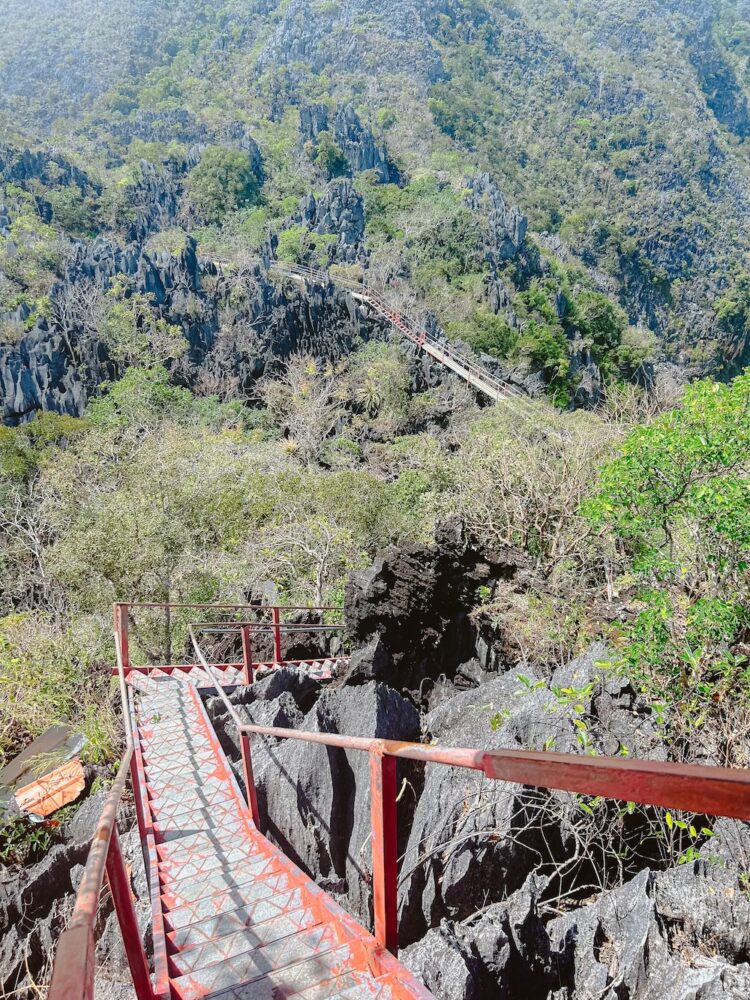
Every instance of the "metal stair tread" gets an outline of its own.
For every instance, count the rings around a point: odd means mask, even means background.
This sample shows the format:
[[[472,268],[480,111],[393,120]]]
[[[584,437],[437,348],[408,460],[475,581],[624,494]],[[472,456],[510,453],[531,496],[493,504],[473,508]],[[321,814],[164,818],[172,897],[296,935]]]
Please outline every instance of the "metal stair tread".
[[[187,878],[194,878],[202,874],[206,874],[226,866],[241,868],[248,860],[247,852],[237,849],[226,853],[216,853],[200,857],[186,858],[177,862],[162,861],[159,865],[160,880],[168,880],[173,883],[177,883]]]
[[[248,881],[284,870],[284,867],[280,859],[264,859],[263,863],[245,869],[241,872],[224,872],[220,869],[210,872],[194,881],[187,880],[174,883],[170,881],[161,889],[160,897],[170,909],[182,904],[173,901],[179,899],[184,903],[193,903],[200,899],[236,890]]]
[[[277,894],[288,893],[296,889],[301,889],[299,883],[288,873],[278,872],[261,879],[254,879],[243,887],[243,901],[238,907],[232,907],[232,911],[248,909],[258,904],[272,901]],[[192,904],[176,907],[164,914],[164,922],[166,930],[174,932],[180,931],[191,925],[206,919],[215,918],[220,915],[211,904],[215,897],[207,897]],[[222,913],[228,912],[222,909]]]
[[[190,925],[176,935],[171,933],[166,936],[171,945],[182,954],[188,953],[207,943],[260,928],[260,933],[265,933],[264,927],[288,916],[295,918],[299,915],[309,912],[302,889],[298,889],[288,894],[286,904],[281,904],[276,900],[261,900],[256,904],[229,912],[223,912],[215,917],[202,920]],[[234,919],[221,920],[226,916]],[[262,908],[265,904],[266,913]]]
[[[169,979],[178,1000],[211,996],[213,1000],[270,1000],[299,993],[348,970],[355,960],[349,944],[340,944],[278,967],[252,973],[247,967],[245,977],[235,971],[243,968],[242,961],[253,953],[180,977]],[[201,971],[205,975],[201,981]],[[221,982],[225,978],[232,981]]]
[[[339,976],[296,994],[297,1000],[392,1000],[393,992],[384,979],[374,978],[362,972],[349,972],[342,976]]]
[[[289,941],[293,938],[320,925],[320,918],[313,913],[310,908],[304,906],[293,913],[284,914],[240,931],[221,936],[189,948],[181,948],[170,956],[170,965],[177,975],[183,975],[238,956],[256,951],[285,940]]]

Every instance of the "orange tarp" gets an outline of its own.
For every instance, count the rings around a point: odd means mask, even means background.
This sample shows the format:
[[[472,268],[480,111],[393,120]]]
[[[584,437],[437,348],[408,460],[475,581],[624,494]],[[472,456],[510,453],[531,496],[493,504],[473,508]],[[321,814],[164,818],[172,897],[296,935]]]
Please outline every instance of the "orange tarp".
[[[77,798],[85,788],[84,774],[80,759],[75,758],[14,793],[16,802],[21,810],[44,818]]]

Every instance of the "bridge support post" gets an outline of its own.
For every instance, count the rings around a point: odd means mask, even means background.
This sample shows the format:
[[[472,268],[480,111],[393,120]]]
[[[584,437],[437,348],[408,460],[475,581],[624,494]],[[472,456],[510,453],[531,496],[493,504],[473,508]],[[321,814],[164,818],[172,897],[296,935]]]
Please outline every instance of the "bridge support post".
[[[256,828],[260,829],[260,823],[255,784],[252,763],[250,737],[245,733],[241,733],[241,748],[243,767],[243,772],[246,788],[246,798],[251,811],[252,817]]]
[[[370,751],[373,892],[375,927],[375,936],[379,944],[396,956],[398,950],[397,905],[397,828],[396,777],[397,759],[381,752]]]
[[[280,619],[280,609],[276,605],[272,610],[274,661],[277,664],[282,662],[281,634]]]
[[[253,678],[252,652],[250,634],[250,629],[247,625],[243,625],[241,630],[243,663],[245,684],[248,685],[252,684]]]
[[[106,873],[128,961],[137,1000],[155,1000],[146,957],[143,947],[132,898],[131,889],[122,855],[116,826],[113,826],[106,863]]]

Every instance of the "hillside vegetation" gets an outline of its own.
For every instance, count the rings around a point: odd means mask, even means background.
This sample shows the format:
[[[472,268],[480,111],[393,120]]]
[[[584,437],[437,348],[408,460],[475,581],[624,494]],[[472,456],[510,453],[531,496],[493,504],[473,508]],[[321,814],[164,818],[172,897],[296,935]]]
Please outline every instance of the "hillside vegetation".
[[[544,672],[604,634],[659,720],[672,755],[743,763],[747,684],[748,382],[740,373],[750,357],[750,175],[748,169],[750,40],[745,2],[489,2],[483,0],[246,2],[50,0],[28,10],[13,0],[0,11],[0,405],[0,678],[10,696],[2,710],[2,753],[11,753],[50,722],[69,716],[88,731],[92,756],[109,759],[117,746],[107,678],[112,655],[107,606],[113,599],[238,600],[271,579],[282,601],[338,603],[348,576],[390,543],[429,540],[437,523],[458,517],[480,547],[517,546],[532,566],[528,587],[476,595],[477,621],[505,621],[514,657]],[[280,283],[261,262],[276,257],[371,281],[436,335],[453,337],[537,401],[484,409],[466,388],[419,362],[345,294]],[[696,382],[680,400],[681,384],[706,373],[725,382]]]
[[[8,136],[16,143],[51,144],[87,170],[89,187],[49,176],[32,195],[50,200],[52,229],[81,236],[112,228],[124,239],[170,226],[195,232],[202,252],[223,256],[258,251],[270,230],[280,236],[280,255],[359,265],[436,314],[446,331],[523,372],[539,372],[563,405],[583,380],[579,401],[588,401],[590,381],[654,377],[646,361],[673,359],[691,373],[736,374],[747,360],[749,203],[746,8],[743,1],[653,0],[648,4],[539,1],[521,5],[444,0],[421,4],[291,0],[287,2],[106,4],[95,0],[36,4],[31,18],[12,2],[0,13],[2,97]],[[35,308],[41,289],[17,260],[8,295]],[[245,177],[222,174],[217,159],[233,149],[249,153]],[[13,234],[26,223],[18,192],[4,193]],[[161,199],[159,215],[133,227],[142,199]],[[300,200],[312,195],[326,207],[299,211]],[[49,253],[44,263],[52,276],[64,265]],[[233,192],[217,202],[212,183]],[[346,175],[354,177],[354,191],[340,189]],[[208,147],[197,167],[195,147]],[[490,185],[470,180],[491,173]],[[52,232],[37,237],[54,244]]]

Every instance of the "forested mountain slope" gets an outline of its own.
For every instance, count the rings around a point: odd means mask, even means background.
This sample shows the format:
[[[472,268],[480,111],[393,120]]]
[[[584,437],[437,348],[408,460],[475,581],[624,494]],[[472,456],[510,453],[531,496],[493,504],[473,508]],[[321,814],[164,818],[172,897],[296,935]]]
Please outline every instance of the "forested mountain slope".
[[[750,755],[750,371],[750,45],[750,3],[745,0],[6,0],[0,9],[0,766],[50,726],[65,721],[87,737],[82,754],[91,791],[109,779],[122,737],[111,676],[113,600],[346,606],[352,659],[335,695],[358,711],[335,717],[343,731],[382,737],[376,705],[401,702],[424,735],[447,745],[594,753],[746,768]],[[466,787],[418,779],[402,796],[412,826],[402,871],[402,908],[413,967],[440,999],[614,996],[696,998],[750,995],[748,826],[584,797],[523,800],[502,781],[487,813],[468,802]],[[38,997],[83,851],[67,817],[59,827],[34,827],[18,814],[0,828],[6,934],[0,941],[0,994]],[[437,338],[452,338],[519,392],[494,406],[393,333],[362,295],[283,277],[273,258],[368,283]],[[257,722],[307,725],[328,701],[272,687],[243,706]],[[307,865],[350,904],[359,892],[339,845]],[[287,787],[307,787],[308,754]]]
[[[688,374],[734,375],[748,360],[750,320],[750,168],[748,164],[750,35],[747,0],[653,0],[643,3],[536,0],[527,3],[298,0],[224,3],[74,0],[23,5],[13,0],[0,11],[0,99],[7,145],[0,154],[5,183],[0,233],[5,393],[23,396],[19,366],[40,382],[30,357],[42,350],[55,368],[78,369],[73,333],[57,352],[54,285],[79,281],[69,239],[89,241],[99,233],[140,257],[147,239],[168,230],[158,250],[170,252],[184,245],[177,228],[196,237],[198,254],[222,258],[259,249],[273,233],[282,258],[366,267],[374,278],[435,315],[449,336],[460,338],[552,392],[558,403],[595,404],[605,383],[624,378],[649,383],[654,359],[678,362]],[[62,167],[55,178],[37,162],[13,169],[26,146],[84,169],[85,177]],[[4,409],[10,420],[41,406],[71,408],[55,399],[74,390],[68,386]],[[205,361],[195,344],[214,342],[183,316],[168,315],[160,314],[187,336],[195,366]],[[90,329],[77,355],[107,352],[101,329]],[[89,372],[78,395],[82,400],[99,380]]]

